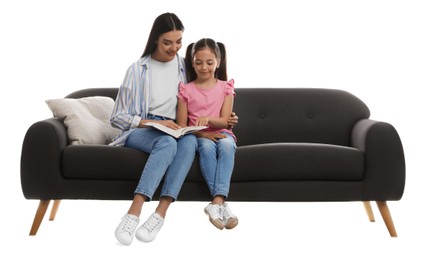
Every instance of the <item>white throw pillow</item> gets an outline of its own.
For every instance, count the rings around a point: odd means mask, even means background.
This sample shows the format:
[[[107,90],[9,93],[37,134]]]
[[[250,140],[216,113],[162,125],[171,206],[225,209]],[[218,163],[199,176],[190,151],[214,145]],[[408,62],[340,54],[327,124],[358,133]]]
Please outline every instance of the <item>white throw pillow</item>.
[[[67,133],[71,144],[109,144],[115,136],[121,131],[112,127],[109,120],[114,106],[114,101],[112,98],[100,96],[95,96],[76,99],[69,98],[45,100],[47,104],[54,116],[63,121],[67,129]]]

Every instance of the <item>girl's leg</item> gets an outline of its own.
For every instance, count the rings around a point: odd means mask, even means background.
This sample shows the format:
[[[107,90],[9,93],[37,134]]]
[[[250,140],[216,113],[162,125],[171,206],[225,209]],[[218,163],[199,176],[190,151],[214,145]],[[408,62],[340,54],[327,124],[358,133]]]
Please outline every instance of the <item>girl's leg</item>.
[[[231,178],[234,166],[234,162],[236,147],[235,141],[232,136],[228,135],[227,138],[219,139],[217,143],[216,142],[217,148],[217,163],[214,184],[213,197],[222,196],[225,198],[227,198],[229,191]]]
[[[198,148],[200,168],[211,194],[214,195],[216,174],[217,162],[217,148],[216,143],[206,138],[197,138],[198,144]]]
[[[224,201],[228,194],[230,183],[230,179],[233,168],[234,154],[236,147],[233,137],[229,136],[227,138],[221,139],[217,142],[214,142],[208,139],[202,138],[198,138],[198,142],[201,170],[207,183],[213,198],[212,202],[204,208],[204,211],[209,217],[210,222],[219,229],[222,229],[227,226],[225,215]]]
[[[229,204],[224,202],[228,195],[230,187],[230,183],[234,165],[234,159],[236,147],[236,144],[232,136],[228,135],[228,138],[220,139],[217,144],[218,154],[218,158],[216,176],[214,190],[214,197],[213,204],[218,203],[221,207],[222,219],[223,227],[227,229],[231,229],[238,225],[238,219],[233,213],[230,209]]]

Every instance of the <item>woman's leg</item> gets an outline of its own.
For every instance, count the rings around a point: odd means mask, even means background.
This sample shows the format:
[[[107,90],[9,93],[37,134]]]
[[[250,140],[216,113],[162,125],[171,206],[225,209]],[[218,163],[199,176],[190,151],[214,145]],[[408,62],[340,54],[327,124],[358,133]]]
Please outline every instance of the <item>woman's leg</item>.
[[[143,170],[131,205],[127,213],[122,218],[120,223],[116,229],[115,234],[117,240],[126,245],[131,244],[136,229],[139,223],[139,218],[144,202],[151,199],[161,180],[164,175],[166,170],[173,159],[177,149],[176,141],[171,137],[156,130],[145,128],[139,128],[132,131],[125,144],[125,147],[136,149],[143,152],[150,153],[148,160]],[[157,233],[163,224],[163,219],[159,216],[152,214],[149,219],[151,224],[154,219],[157,228],[156,231]],[[153,236],[148,237],[153,239],[156,234]]]
[[[135,200],[144,202],[143,198],[139,198],[140,195],[144,196],[146,200],[151,200],[153,195],[160,183],[168,167],[173,160],[177,150],[177,144],[175,139],[170,136],[155,130],[146,128],[141,128],[133,131],[128,138],[125,144],[126,147],[136,149],[143,152],[150,153],[149,157],[142,172],[141,177],[135,191]],[[131,208],[134,212],[136,216],[140,215],[141,205],[137,203],[133,203]]]
[[[165,174],[165,178],[158,205],[155,211],[144,224],[137,229],[136,236],[139,240],[146,242],[153,241],[164,223],[164,219],[167,211],[171,203],[176,199],[194,159],[196,148],[196,137],[192,135],[187,135],[177,140],[177,148],[176,154],[173,159]]]
[[[134,234],[139,222],[139,218],[144,202],[151,199],[166,171],[168,167],[172,162],[177,150],[177,143],[175,139],[167,135],[155,130],[147,128],[134,129],[126,141],[125,147],[136,149],[143,152],[150,153],[149,157],[142,172],[132,203],[127,213],[123,217],[115,232],[116,238],[122,243],[128,246],[132,242]],[[163,225],[164,219],[155,212],[149,218],[137,231],[139,240],[147,241],[152,241]],[[165,210],[168,208],[170,199],[165,198],[160,201],[159,208]]]
[[[159,205],[157,209],[157,213],[164,217],[166,213],[165,210],[169,207],[164,204],[169,203],[176,200],[179,193],[186,177],[191,167],[196,153],[197,147],[197,139],[194,135],[190,134],[182,137],[177,140],[177,149],[176,154],[172,162],[165,173],[165,177],[160,197],[161,197],[160,202],[165,205]],[[163,201],[162,198],[167,197],[172,198],[171,202],[167,199]]]

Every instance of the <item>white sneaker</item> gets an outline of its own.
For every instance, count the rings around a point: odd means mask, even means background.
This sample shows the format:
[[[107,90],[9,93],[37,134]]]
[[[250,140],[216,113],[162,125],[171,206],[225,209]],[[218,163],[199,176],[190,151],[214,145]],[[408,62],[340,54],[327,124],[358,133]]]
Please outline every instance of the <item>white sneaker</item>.
[[[144,242],[148,242],[153,241],[160,230],[164,223],[164,219],[158,214],[157,213],[153,213],[145,223],[137,229],[136,233],[136,237],[140,240]]]
[[[225,222],[224,227],[227,229],[231,229],[237,226],[238,224],[238,218],[234,215],[230,209],[230,208],[227,203],[224,203],[223,206],[223,210],[224,224]]]
[[[133,239],[135,231],[139,222],[139,218],[137,216],[129,214],[125,214],[122,218],[120,223],[115,232],[115,236],[119,242],[125,245],[130,245]]]
[[[219,204],[215,204],[209,203],[209,205],[208,206],[204,208],[204,211],[209,217],[210,222],[217,228],[221,230],[224,228],[223,207],[223,206]]]

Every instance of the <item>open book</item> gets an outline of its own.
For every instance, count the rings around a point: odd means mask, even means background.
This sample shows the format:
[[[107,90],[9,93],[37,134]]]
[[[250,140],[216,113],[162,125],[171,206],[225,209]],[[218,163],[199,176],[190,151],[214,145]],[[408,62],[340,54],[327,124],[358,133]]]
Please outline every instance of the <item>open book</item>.
[[[178,129],[175,130],[161,124],[153,122],[149,122],[145,123],[146,126],[150,126],[154,128],[164,132],[176,138],[179,138],[184,135],[200,130],[207,128],[207,126],[191,126],[185,127]]]

